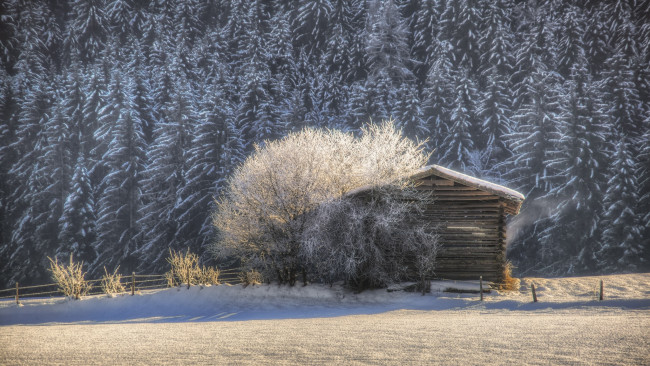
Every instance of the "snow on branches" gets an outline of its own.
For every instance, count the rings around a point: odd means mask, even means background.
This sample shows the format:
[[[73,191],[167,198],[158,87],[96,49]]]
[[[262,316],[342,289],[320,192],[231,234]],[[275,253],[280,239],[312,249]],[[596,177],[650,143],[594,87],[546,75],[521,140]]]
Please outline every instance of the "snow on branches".
[[[325,203],[340,198],[353,189],[364,186],[381,186],[389,183],[403,186],[407,184],[398,179],[407,176],[426,164],[428,156],[423,150],[423,144],[414,142],[404,137],[400,131],[396,130],[391,121],[378,125],[368,125],[362,129],[361,137],[356,138],[351,134],[333,130],[305,129],[276,141],[267,141],[263,146],[257,146],[255,152],[235,171],[218,203],[218,210],[213,216],[213,221],[219,232],[219,239],[215,245],[216,254],[221,258],[234,257],[246,265],[259,270],[269,279],[276,279],[281,283],[294,284],[298,273],[302,273],[304,278],[309,271],[318,266],[310,266],[311,258],[304,258],[304,232],[313,224],[314,210]]]

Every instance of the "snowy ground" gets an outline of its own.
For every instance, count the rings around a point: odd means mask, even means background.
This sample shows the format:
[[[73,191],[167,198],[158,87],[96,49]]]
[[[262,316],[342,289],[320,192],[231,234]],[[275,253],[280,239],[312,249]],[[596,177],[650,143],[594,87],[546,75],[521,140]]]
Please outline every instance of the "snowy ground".
[[[243,288],[236,286],[177,288],[128,296],[87,298],[80,301],[46,300],[27,300],[19,307],[9,301],[0,302],[0,364],[77,364],[280,363],[352,363],[369,364],[434,363],[457,364],[650,364],[650,274],[548,279],[523,279],[520,292],[487,294],[484,302],[478,301],[478,295],[442,293],[446,287],[477,289],[476,283],[434,283],[434,292],[425,296],[405,292],[370,291],[355,295],[340,288],[315,285],[294,288],[267,286]],[[599,279],[605,283],[605,301],[596,301]],[[539,303],[532,303],[529,286],[535,282]]]

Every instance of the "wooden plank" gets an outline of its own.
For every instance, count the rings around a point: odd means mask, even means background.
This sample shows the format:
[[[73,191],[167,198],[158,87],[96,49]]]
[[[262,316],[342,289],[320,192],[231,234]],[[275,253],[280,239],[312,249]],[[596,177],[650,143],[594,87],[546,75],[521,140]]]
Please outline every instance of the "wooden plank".
[[[435,197],[435,202],[448,201],[495,201],[495,200],[494,196],[490,195],[486,196],[470,196],[472,197],[456,196],[452,197],[442,196]],[[498,206],[498,202],[496,206],[497,208]]]
[[[444,191],[481,191],[477,189],[477,188],[464,186],[460,186],[456,185],[457,186],[436,186],[431,188],[433,192]]]
[[[499,197],[492,194],[492,193],[475,190],[476,191],[435,191],[434,189],[433,193],[434,201],[438,197],[448,197],[452,196],[455,197],[478,196],[490,196],[494,199],[498,201]]]
[[[454,181],[446,179],[422,179],[424,180],[419,180],[415,183],[425,186],[454,186]]]

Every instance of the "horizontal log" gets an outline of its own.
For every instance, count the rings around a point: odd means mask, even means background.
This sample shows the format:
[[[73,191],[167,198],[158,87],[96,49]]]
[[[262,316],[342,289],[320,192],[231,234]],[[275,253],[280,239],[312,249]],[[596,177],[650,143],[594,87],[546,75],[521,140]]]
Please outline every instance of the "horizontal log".
[[[452,220],[448,220],[440,223],[441,225],[441,229],[445,229],[453,231],[464,230],[468,231],[471,230],[477,230],[493,232],[497,232],[501,226],[497,223],[488,221],[470,221]]]
[[[439,249],[438,254],[441,255],[452,255],[474,254],[485,254],[489,253],[496,254],[502,251],[496,246],[452,246],[450,247],[444,247]]]
[[[432,194],[435,201],[439,197],[452,197],[483,196],[489,196],[496,200],[500,198],[491,193],[482,191],[450,191],[452,190],[444,191],[438,191],[434,190]]]
[[[457,239],[462,238],[466,238],[469,240],[481,240],[492,239],[494,240],[499,239],[497,233],[485,232],[477,232],[479,231],[473,232],[456,232],[445,230],[438,233],[444,238]]]
[[[437,201],[438,204],[432,205],[430,209],[437,210],[457,210],[461,209],[466,210],[475,210],[486,209],[493,210],[493,209],[497,210],[501,209],[498,203],[490,202],[472,202],[470,200],[465,202],[447,202]],[[446,201],[451,201],[450,199]]]
[[[421,179],[423,180],[418,180],[416,181],[416,185],[427,186],[454,186],[454,181],[445,179]]]
[[[437,186],[429,188],[433,191],[479,191],[479,190],[473,187],[461,186],[455,185],[457,186]]]
[[[443,196],[439,196],[435,197],[435,201],[437,202],[446,201],[482,201],[495,200],[494,196],[490,195],[488,196],[470,196],[472,197],[456,196],[451,197]]]
[[[481,275],[484,281],[488,281],[493,282],[501,280],[501,274],[494,272],[489,272],[485,273],[479,272],[440,272],[434,271],[434,278],[440,279],[455,280],[478,280]]]

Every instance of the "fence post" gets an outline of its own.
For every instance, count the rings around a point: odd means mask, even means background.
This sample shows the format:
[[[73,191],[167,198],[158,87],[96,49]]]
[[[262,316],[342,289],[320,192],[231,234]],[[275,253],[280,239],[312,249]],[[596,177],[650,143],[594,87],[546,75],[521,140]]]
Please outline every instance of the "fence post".
[[[481,275],[480,278],[480,301],[483,301],[483,280]]]
[[[531,283],[531,285],[533,300],[534,302],[538,302],[537,298],[534,284]]]
[[[599,301],[603,301],[603,280],[600,280],[600,288]]]
[[[189,289],[191,284],[190,272],[190,268],[188,266],[187,273],[187,289]]]
[[[132,272],[132,281],[131,286],[132,294],[130,295],[134,296],[135,288],[135,272]]]
[[[19,284],[20,283],[16,282],[16,291],[15,298],[16,304],[20,304],[19,299]]]

